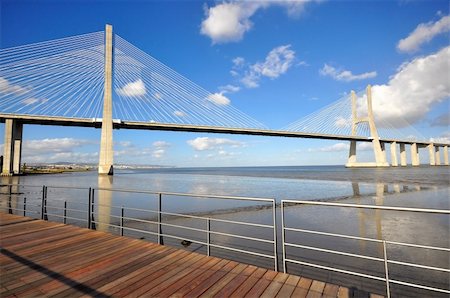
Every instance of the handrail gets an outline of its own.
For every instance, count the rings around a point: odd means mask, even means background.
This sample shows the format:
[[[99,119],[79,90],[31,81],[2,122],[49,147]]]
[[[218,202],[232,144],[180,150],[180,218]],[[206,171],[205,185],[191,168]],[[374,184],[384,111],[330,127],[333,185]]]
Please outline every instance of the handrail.
[[[305,229],[290,227],[286,225],[285,213],[284,209],[293,205],[309,205],[335,207],[341,207],[393,211],[450,215],[450,210],[442,209],[436,209],[414,208],[386,206],[368,205],[347,204],[331,202],[322,202],[299,200],[281,200],[282,243],[283,272],[286,273],[286,263],[292,263],[341,273],[353,275],[385,282],[387,297],[390,297],[390,284],[396,284],[438,292],[450,294],[450,289],[443,289],[435,287],[426,286],[415,283],[389,279],[389,264],[394,264],[408,267],[417,268],[448,273],[450,273],[450,268],[444,268],[394,260],[389,259],[387,253],[387,244],[450,252],[450,248],[408,243],[348,235]],[[286,257],[286,247],[293,247],[333,254],[370,260],[373,261],[384,262],[385,277],[376,276],[353,271],[340,269],[292,259]],[[384,258],[375,257],[347,252],[333,249],[326,249],[318,247],[301,244],[291,243],[286,241],[286,231],[311,234],[315,235],[365,241],[379,243],[383,244],[383,252]]]

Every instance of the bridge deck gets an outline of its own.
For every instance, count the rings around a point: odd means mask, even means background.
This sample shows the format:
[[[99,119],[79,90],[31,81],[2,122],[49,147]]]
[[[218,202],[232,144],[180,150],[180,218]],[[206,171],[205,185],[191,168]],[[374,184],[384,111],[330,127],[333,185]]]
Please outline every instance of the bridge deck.
[[[206,297],[219,296],[254,297],[258,296],[275,297],[348,297],[350,292],[347,288],[269,270],[222,259],[176,249],[135,239],[117,236],[106,233],[14,215],[0,213],[1,244],[0,267],[0,297],[33,297],[38,296],[65,297],[94,296],[98,297],[147,296],[167,297],[171,296]]]

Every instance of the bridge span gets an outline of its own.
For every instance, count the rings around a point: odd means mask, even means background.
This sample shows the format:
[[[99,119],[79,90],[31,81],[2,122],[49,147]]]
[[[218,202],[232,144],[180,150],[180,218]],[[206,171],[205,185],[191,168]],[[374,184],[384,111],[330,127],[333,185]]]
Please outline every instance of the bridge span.
[[[370,85],[359,96],[354,92],[321,110],[282,129],[271,130],[249,116],[182,76],[112,32],[112,26],[106,25],[105,31],[18,47],[0,50],[0,104],[0,122],[5,123],[5,132],[2,175],[21,174],[22,125],[50,125],[101,128],[101,138],[99,154],[99,174],[113,174],[113,129],[130,129],[210,133],[333,140],[350,142],[347,167],[374,167],[407,166],[406,146],[410,146],[410,158],[412,166],[420,165],[419,148],[428,148],[430,165],[449,165],[448,144],[409,136],[393,137],[389,134],[380,134],[376,126],[391,127],[391,123],[375,123],[375,114],[372,108],[372,93]],[[357,142],[369,142],[373,144],[374,162],[365,163],[357,161]],[[390,144],[390,164],[386,156],[386,144]],[[396,155],[399,150],[400,158]],[[324,131],[323,127],[330,128]]]

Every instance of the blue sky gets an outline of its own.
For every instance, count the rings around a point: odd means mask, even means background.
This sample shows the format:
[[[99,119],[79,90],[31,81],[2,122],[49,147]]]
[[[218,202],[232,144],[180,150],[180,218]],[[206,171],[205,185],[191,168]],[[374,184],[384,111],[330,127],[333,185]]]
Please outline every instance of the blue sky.
[[[261,2],[227,1],[6,1],[1,3],[1,49],[10,47],[103,30],[106,23],[113,24],[115,33],[212,93],[219,94],[227,98],[233,106],[272,129],[278,129],[306,116],[337,100],[352,89],[361,90],[371,83],[382,98],[380,108],[387,119],[406,118],[423,136],[449,140],[449,32],[450,28],[448,1],[267,1]],[[347,144],[334,141],[145,131],[120,130],[114,132],[116,163],[149,164],[180,166],[227,166],[344,164],[348,153]],[[24,130],[24,162],[82,161],[96,162],[99,143],[100,129],[26,126]],[[371,160],[372,154],[365,148],[361,148],[363,159]],[[3,125],[0,125],[0,138],[3,139]]]

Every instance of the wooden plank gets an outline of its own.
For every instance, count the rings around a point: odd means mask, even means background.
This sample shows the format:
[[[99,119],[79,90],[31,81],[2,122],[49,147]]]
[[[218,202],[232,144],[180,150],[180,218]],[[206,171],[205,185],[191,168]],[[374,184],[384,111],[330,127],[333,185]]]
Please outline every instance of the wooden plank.
[[[208,270],[207,270],[190,283],[179,289],[170,297],[179,297],[188,296],[190,295],[186,295],[193,290],[198,286],[204,281],[210,277],[210,276],[230,262],[231,261],[225,260],[221,260],[217,258],[213,258],[219,260],[215,265]]]
[[[370,298],[383,298],[386,297],[381,295],[375,294],[370,294]]]
[[[290,275],[287,279],[285,283],[282,287],[278,293],[276,297],[280,298],[289,297],[291,296],[295,289],[300,279],[300,277],[292,275]]]
[[[266,289],[263,293],[261,297],[265,297],[267,298],[271,297],[275,297],[278,292],[281,288],[289,276],[288,274],[283,273],[279,272],[276,276],[272,282]]]
[[[216,293],[215,297],[230,297],[233,292],[255,271],[256,271],[257,267],[249,265],[239,274],[226,285],[219,291]]]
[[[212,267],[215,263],[207,262],[208,263],[204,264],[199,268],[194,270],[181,279],[178,280],[164,290],[158,293],[159,298],[160,297],[168,297],[175,293],[178,290],[195,279],[202,274],[206,270],[207,270]],[[236,272],[236,267],[243,268],[247,267],[245,266],[247,265],[239,264],[230,272]],[[213,287],[222,284],[224,278],[217,282],[216,282]],[[209,296],[207,297],[212,297],[212,292],[211,290]],[[211,288],[207,290],[209,291]]]
[[[193,289],[188,293],[184,296],[189,297],[197,297],[199,296],[207,290],[216,282],[219,280],[237,266],[237,263],[233,261],[227,261],[223,267],[217,270],[211,275]],[[202,278],[200,277],[195,280]]]
[[[211,297],[218,293],[222,288],[226,285],[240,273],[250,265],[242,264],[238,264],[238,265],[226,275],[218,281],[211,287],[200,296],[201,298]]]
[[[144,294],[157,286],[165,280],[170,278],[178,274],[187,268],[193,265],[201,260],[202,256],[198,254],[188,254],[182,263],[177,261],[156,272],[147,278],[143,279],[144,283],[140,280],[139,287],[130,292],[130,295],[135,297],[142,296],[147,296]],[[123,291],[117,293],[116,292],[117,296],[122,296],[124,295]]]
[[[251,289],[258,281],[267,271],[267,269],[259,268],[257,268],[237,289],[232,293],[231,297],[243,297],[246,293],[250,291]]]
[[[314,280],[311,285],[309,290],[311,291],[320,292],[318,293],[322,294],[325,287],[325,283],[320,281]]]
[[[332,284],[326,283],[323,293],[324,296],[334,297],[338,297],[337,296],[339,290],[339,286]]]
[[[269,270],[264,275],[252,288],[245,296],[246,297],[259,297],[266,289],[271,283],[274,278],[276,277],[277,273],[277,272]]]
[[[338,293],[337,297],[340,298],[349,298],[350,296],[349,289],[345,287],[339,287]]]
[[[136,281],[142,280],[142,279],[163,267],[168,263],[175,262],[177,259],[182,258],[188,254],[186,251],[179,250],[169,253],[163,253],[159,259],[149,265],[142,267],[135,271],[120,278],[110,282],[102,286],[97,290],[108,295],[113,295],[117,292],[124,288],[129,288],[136,283]]]
[[[292,294],[292,297],[306,297],[309,291],[310,287],[312,283],[312,280],[307,278],[301,277],[297,285],[297,286]]]

